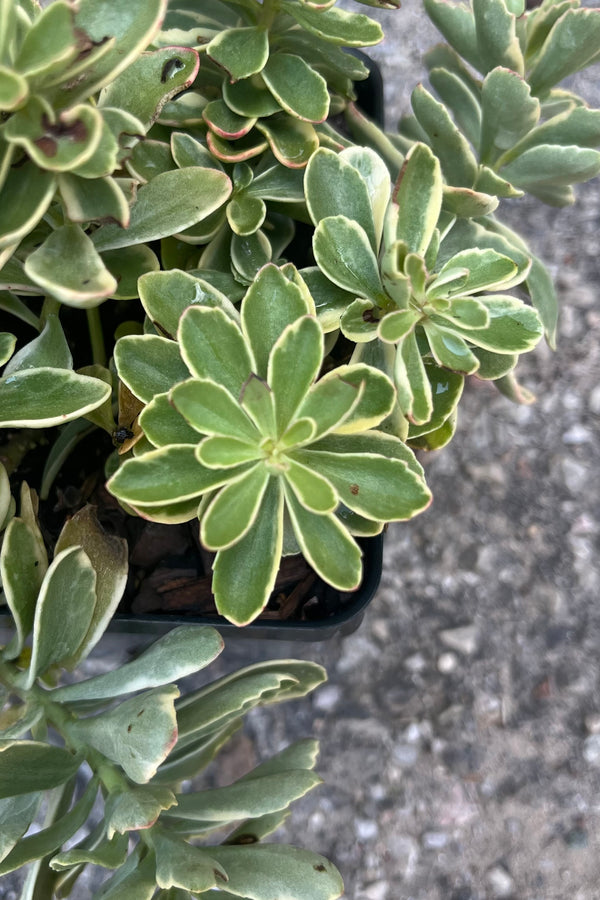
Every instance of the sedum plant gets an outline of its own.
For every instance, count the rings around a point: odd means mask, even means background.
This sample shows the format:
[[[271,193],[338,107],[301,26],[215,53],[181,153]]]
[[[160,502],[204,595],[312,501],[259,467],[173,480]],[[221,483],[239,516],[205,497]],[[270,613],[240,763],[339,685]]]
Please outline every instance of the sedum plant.
[[[98,462],[109,489],[129,515],[172,524],[198,519],[200,541],[214,556],[214,590],[218,609],[234,623],[248,623],[266,606],[281,556],[302,552],[321,577],[341,591],[356,589],[361,577],[359,539],[421,512],[431,499],[413,450],[442,448],[455,432],[462,388],[469,376],[488,380],[515,402],[531,402],[533,396],[516,380],[517,359],[542,339],[555,343],[558,302],[548,272],[519,236],[501,223],[502,201],[530,193],[543,202],[561,205],[574,201],[572,186],[600,172],[600,114],[559,82],[600,57],[600,10],[583,8],[577,0],[545,0],[533,11],[521,0],[424,0],[424,7],[446,40],[427,54],[430,86],[418,85],[397,132],[387,132],[358,109],[356,85],[369,71],[355,51],[381,41],[383,31],[363,7],[395,8],[394,0],[364,0],[361,11],[340,9],[334,0],[131,0],[125,10],[119,0],[0,1],[0,306],[7,324],[0,337],[0,420],[11,474],[27,463],[30,448],[50,442],[38,483],[43,503],[50,497],[54,480],[81,440],[98,428],[113,439]]]
[[[291,846],[263,841],[287,818],[289,804],[321,783],[314,771],[318,745],[311,739],[298,741],[226,787],[200,787],[199,776],[239,728],[249,709],[304,696],[324,680],[324,671],[316,663],[288,660],[255,664],[181,695],[175,682],[207,667],[222,651],[223,641],[215,629],[180,626],[156,641],[132,661],[106,673],[61,684],[61,675],[82,662],[99,640],[121,596],[127,576],[127,548],[121,539],[105,534],[90,507],[85,507],[65,525],[49,562],[37,521],[35,494],[23,483],[17,517],[4,468],[0,470],[0,513],[6,522],[0,561],[5,599],[13,616],[14,630],[0,653],[0,877],[28,866],[22,898],[77,897],[78,880],[88,866],[107,874],[94,899],[143,898],[235,897],[258,900],[281,896],[310,900],[332,900],[342,894],[342,882],[336,868],[320,855]]]

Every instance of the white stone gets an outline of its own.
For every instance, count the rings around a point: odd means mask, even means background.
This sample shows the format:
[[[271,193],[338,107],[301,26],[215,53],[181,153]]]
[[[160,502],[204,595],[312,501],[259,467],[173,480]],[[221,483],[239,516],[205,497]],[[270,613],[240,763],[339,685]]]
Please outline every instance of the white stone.
[[[585,739],[583,746],[583,755],[585,760],[591,765],[596,767],[600,767],[600,733],[594,733]]]
[[[469,625],[445,630],[439,633],[439,636],[441,641],[444,645],[465,655],[471,655],[477,650],[477,630],[475,625]]]
[[[458,663],[458,659],[455,653],[449,652],[445,652],[438,657],[437,664],[438,670],[443,674],[448,674],[456,670]]]
[[[341,691],[339,687],[329,684],[319,689],[316,693],[313,700],[315,708],[324,712],[330,712],[336,707],[340,699]]]
[[[583,424],[576,423],[563,433],[562,438],[564,444],[569,445],[578,445],[592,441],[592,435],[589,429],[582,425]]]
[[[439,831],[427,831],[422,836],[422,843],[425,848],[430,849],[442,849],[448,844],[448,836],[445,832]]]
[[[498,899],[511,897],[515,888],[515,883],[511,876],[505,869],[500,866],[495,866],[487,872],[486,879],[488,885],[492,893],[493,897]]]
[[[588,732],[593,735],[597,735],[600,734],[600,713],[592,713],[587,715],[585,719],[585,726]]]
[[[371,820],[357,819],[356,822],[356,833],[359,840],[366,841],[374,839],[378,834],[378,827],[376,822]]]

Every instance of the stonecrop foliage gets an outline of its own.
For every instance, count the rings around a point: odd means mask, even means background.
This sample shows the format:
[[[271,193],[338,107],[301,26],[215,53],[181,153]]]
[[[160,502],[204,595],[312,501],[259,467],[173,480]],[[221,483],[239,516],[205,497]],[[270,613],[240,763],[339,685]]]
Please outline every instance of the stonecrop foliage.
[[[238,625],[254,619],[267,602],[281,555],[302,552],[323,579],[343,591],[355,589],[361,578],[359,538],[378,533],[388,521],[407,520],[425,508],[431,499],[413,449],[440,449],[453,437],[465,377],[484,378],[517,403],[533,399],[514,376],[518,359],[544,336],[554,346],[558,303],[547,269],[498,217],[502,200],[529,194],[557,206],[574,201],[572,186],[600,172],[600,113],[559,82],[600,58],[600,10],[580,7],[579,0],[547,0],[527,11],[523,0],[425,0],[424,7],[446,40],[426,55],[430,84],[415,87],[411,109],[396,133],[386,132],[357,108],[355,84],[369,74],[355,50],[381,41],[382,27],[363,12],[342,10],[331,0],[58,0],[43,6],[35,0],[0,0],[0,309],[15,327],[0,334],[0,425],[8,431],[13,469],[24,455],[21,429],[59,428],[39,484],[43,500],[68,454],[95,426],[115,436],[118,446],[105,464],[109,489],[129,513],[164,523],[198,518],[203,546],[215,553],[214,590],[219,610]],[[364,0],[363,5],[393,10],[395,0]]]
[[[14,631],[0,653],[0,877],[29,865],[22,897],[34,900],[78,896],[78,880],[87,865],[107,872],[94,900],[183,900],[192,896],[265,900],[281,897],[309,900],[335,900],[343,891],[340,875],[331,863],[318,854],[287,845],[262,842],[287,818],[289,805],[321,782],[314,772],[318,744],[310,738],[296,742],[225,787],[201,787],[200,775],[242,724],[243,717],[250,709],[304,696],[326,679],[323,669],[315,663],[290,660],[260,663],[203,684],[183,696],[174,682],[205,669],[220,653],[224,644],[216,629],[182,626],[165,635],[117,670],[60,685],[61,674],[83,662],[98,641],[119,601],[128,575],[126,542],[103,532],[92,509],[86,506],[65,525],[49,561],[36,516],[37,496],[23,483],[18,506],[11,497],[6,472],[0,466],[0,518],[5,528],[0,559],[4,596],[14,618]]]

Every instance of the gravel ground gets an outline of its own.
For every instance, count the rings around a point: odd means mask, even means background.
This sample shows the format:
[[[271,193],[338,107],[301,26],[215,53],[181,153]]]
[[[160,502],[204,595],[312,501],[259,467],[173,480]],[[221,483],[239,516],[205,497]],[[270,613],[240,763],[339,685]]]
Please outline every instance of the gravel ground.
[[[600,313],[595,297],[599,276],[596,246],[600,208],[598,182],[581,187],[575,210],[556,211],[525,201],[508,209],[505,218],[521,229],[556,274],[563,305],[557,353],[541,347],[520,365],[521,381],[539,397],[534,407],[514,407],[489,385],[473,381],[466,390],[457,434],[450,447],[423,459],[435,499],[431,508],[411,524],[389,528],[381,589],[356,634],[321,645],[230,642],[212,673],[272,656],[310,658],[326,664],[330,680],[312,699],[251,714],[247,728],[224,758],[217,778],[224,784],[294,739],[312,734],[321,738],[320,770],[326,785],[298,804],[281,837],[328,855],[345,874],[346,900],[597,900],[600,895],[600,689],[597,657],[600,644],[600,568],[597,562],[600,522]],[[404,10],[381,15],[391,36],[374,54],[395,86],[388,95],[389,126],[406,107],[422,50],[435,38],[416,0],[406,0]],[[97,667],[127,653],[136,640],[113,636],[104,645]],[[598,106],[600,94],[593,74],[579,79],[576,88]],[[15,899],[13,881],[0,888],[2,900]],[[87,900],[89,889],[82,885],[75,900]]]

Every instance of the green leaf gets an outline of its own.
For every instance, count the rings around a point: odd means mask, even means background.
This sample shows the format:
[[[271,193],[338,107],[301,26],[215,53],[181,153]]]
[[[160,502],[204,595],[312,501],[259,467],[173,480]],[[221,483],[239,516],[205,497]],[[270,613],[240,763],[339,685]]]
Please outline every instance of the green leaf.
[[[205,738],[193,739],[182,749],[178,753],[179,743],[169,757],[166,762],[161,765],[152,783],[153,787],[164,783],[170,785],[179,784],[186,779],[196,777],[213,760],[222,747],[241,726],[241,719],[234,719],[229,724]]]
[[[202,516],[200,534],[203,545],[210,550],[221,550],[234,545],[245,536],[261,513],[260,509],[270,477],[269,471],[265,465],[259,463],[232,480],[218,492]]]
[[[307,31],[333,44],[346,47],[358,47],[371,46],[380,42],[383,38],[383,32],[379,24],[365,15],[352,13],[336,8],[323,11],[312,10],[303,5],[286,0],[282,0],[281,5],[282,9],[296,20]]]
[[[426,372],[414,329],[403,338],[396,351],[394,367],[394,382],[396,387],[399,407],[405,417],[409,419],[412,423],[421,424],[428,422],[433,412],[433,401],[431,385],[427,377]]]
[[[340,591],[353,591],[359,586],[362,574],[361,555],[360,549],[340,522],[333,514],[315,514],[304,508],[296,499],[289,489],[285,489],[286,503],[296,538],[304,556],[322,578]]]
[[[477,70],[482,71],[484,66],[481,59],[477,40],[474,16],[471,8],[463,4],[450,3],[445,0],[424,0],[425,9],[430,19],[452,47],[468,62]]]
[[[38,77],[48,73],[61,64],[63,66],[77,55],[76,35],[74,31],[74,21],[73,8],[67,3],[60,0],[47,9],[42,9],[26,32],[15,61],[15,68],[25,75]]]
[[[465,269],[469,272],[465,280],[461,280],[454,286],[450,284],[447,291],[447,296],[457,295],[464,296],[484,290],[489,290],[509,283],[514,284],[513,280],[518,268],[513,260],[491,249],[473,249],[459,252],[448,261],[440,270],[437,277],[442,278],[454,269]]]
[[[529,351],[539,342],[543,333],[543,328],[536,310],[526,305],[522,301],[508,295],[489,295],[478,299],[487,308],[490,319],[488,327],[468,331],[453,326],[453,331],[475,344],[491,351],[501,353],[517,353]]]
[[[274,159],[274,164],[264,169],[256,175],[246,189],[245,193],[250,196],[257,196],[264,200],[273,200],[292,203],[304,201],[304,194],[303,183],[304,173],[297,169],[292,169],[282,166]]]
[[[478,173],[478,163],[466,139],[452,121],[444,106],[436,100],[422,85],[417,85],[411,96],[412,107],[419,123],[427,134],[434,152],[440,163],[445,177],[450,185],[473,187]]]
[[[112,838],[115,833],[125,834],[129,831],[135,831],[148,828],[155,824],[162,810],[168,809],[177,802],[175,795],[170,789],[153,784],[124,791],[116,797],[111,811],[107,818],[106,829],[108,837]]]
[[[200,167],[191,167],[161,173],[139,189],[136,200],[132,207],[129,227],[124,229],[117,225],[106,225],[94,232],[92,239],[99,252],[146,242],[175,234],[204,219],[224,204],[230,195],[232,187],[230,179],[224,172]]]
[[[17,372],[0,380],[0,427],[28,427],[41,428],[61,424],[84,415],[102,404],[108,397],[111,391],[110,386],[95,378],[79,375],[67,370],[60,370],[48,367],[42,367]]]
[[[15,109],[22,105],[26,100],[29,92],[29,86],[27,80],[19,73],[4,65],[0,65],[0,110],[5,111],[10,111]]]
[[[391,413],[395,400],[395,393],[393,384],[385,374],[372,366],[361,363],[357,363],[338,367],[334,371],[342,378],[357,387],[363,386],[360,399],[340,425],[336,427],[336,434],[350,434],[376,427]]]
[[[33,793],[7,797],[0,801],[0,861],[1,863],[28,829],[36,815],[42,798],[41,793],[35,792]]]
[[[261,843],[251,846],[222,846],[211,848],[211,855],[223,868],[228,875],[227,890],[249,900],[297,900],[334,900],[342,895],[343,883],[338,871],[327,859],[312,852],[282,845]]]
[[[586,181],[596,176],[600,171],[600,153],[595,150],[573,146],[541,145],[530,148],[514,160],[501,168],[501,174],[517,186],[535,195],[549,186],[564,187],[574,183]]]
[[[442,176],[439,161],[425,144],[416,144],[407,156],[394,191],[394,201],[398,208],[396,224],[396,239],[405,242],[409,250],[423,256],[433,235],[438,220],[442,202]]]
[[[37,368],[44,366],[60,369],[72,369],[72,356],[57,314],[49,314],[44,327],[39,335],[23,347],[11,358],[4,371],[4,378],[18,371]]]
[[[83,700],[107,699],[168,684],[203,669],[218,656],[224,644],[215,629],[184,625],[174,629],[153,643],[133,661],[125,664],[118,669],[54,690],[51,696],[59,702],[65,703]]]
[[[531,96],[530,87],[517,73],[506,68],[499,67],[489,72],[483,83],[481,95],[482,114],[481,138],[479,147],[481,163],[492,165],[504,151],[509,151],[534,128],[540,117],[540,104],[538,99]]]
[[[329,279],[342,288],[354,294],[375,301],[385,296],[379,273],[378,263],[366,233],[357,223],[341,215],[328,217],[320,221],[316,227],[313,240],[313,251],[319,267]]]
[[[264,232],[260,229],[253,234],[244,236],[233,234],[231,242],[231,261],[233,273],[243,282],[250,283],[255,279],[260,269],[270,262],[273,254],[271,245]]]
[[[283,115],[258,121],[256,127],[266,138],[273,154],[283,165],[293,168],[303,168],[319,145],[319,138],[312,124],[306,121]]]
[[[29,836],[22,839],[8,855],[0,865],[0,876],[19,869],[28,863],[44,859],[56,850],[86,824],[96,798],[98,787],[96,779],[92,778],[88,783],[82,796],[66,813],[55,820],[47,827]],[[72,789],[67,791],[65,799],[71,799]],[[45,749],[60,750],[43,744]],[[67,756],[71,755],[61,750]]]
[[[464,77],[461,69],[453,71],[440,66],[431,68],[429,75],[429,80],[440,99],[450,111],[455,122],[473,146],[478,147],[480,138],[481,118],[481,111],[479,91],[474,90],[469,77]],[[448,47],[448,53],[452,52]]]
[[[218,612],[236,625],[244,625],[253,620],[266,604],[274,586],[281,556],[283,536],[283,493],[279,478],[270,478],[262,501],[261,512],[246,535],[233,546],[218,552],[213,567],[213,589]]]
[[[85,551],[75,545],[57,554],[44,577],[35,611],[31,660],[26,687],[31,688],[37,676],[44,673],[49,667],[71,657],[77,652],[89,629],[96,601],[96,574]],[[75,595],[78,599],[74,606],[71,599]]]
[[[263,80],[281,107],[293,116],[309,122],[321,122],[326,119],[329,111],[329,96],[326,80],[301,57],[294,54],[279,52],[270,57],[262,73]]]
[[[332,513],[338,505],[339,497],[331,482],[316,471],[312,464],[312,456],[298,456],[299,451],[295,451],[294,455],[287,455],[286,462],[285,479],[292,489],[296,497],[304,508],[318,514]]]
[[[227,218],[232,231],[239,235],[245,235],[252,234],[263,225],[266,215],[266,207],[263,200],[257,197],[248,196],[245,192],[241,193],[233,197],[227,206]]]
[[[305,316],[286,327],[273,347],[269,360],[267,380],[273,391],[278,437],[286,430],[297,410],[317,376],[323,359],[323,336],[316,318]],[[291,371],[294,379],[289,378]]]
[[[136,397],[146,403],[150,402],[155,395],[167,392],[175,385],[189,377],[189,371],[181,357],[178,346],[174,341],[154,335],[130,335],[120,338],[115,347],[114,358],[119,376]]]
[[[198,432],[192,428],[179,412],[173,407],[168,398],[168,393],[163,393],[155,396],[151,402],[142,410],[138,422],[148,440],[157,448],[175,444],[196,444],[199,439]]]
[[[113,221],[124,227],[128,226],[130,213],[128,204],[124,194],[113,178],[109,177],[102,177],[90,179],[84,179],[75,174],[63,173],[58,176],[58,185],[67,218],[76,223],[86,223],[92,221]]]
[[[327,452],[308,449],[294,452],[294,456],[324,476],[336,489],[342,502],[349,508],[368,519],[376,521],[403,521],[411,518],[426,508],[431,501],[431,494],[423,480],[407,468],[404,462],[397,459],[388,459],[373,453],[360,454]]]
[[[84,638],[74,654],[62,660],[62,665],[72,670],[87,655],[100,639],[113,615],[125,589],[128,573],[128,554],[126,541],[105,531],[100,523],[92,506],[87,505],[70,517],[64,525],[56,543],[55,552],[57,554],[71,547],[81,546],[86,553],[96,574],[96,600],[91,621]]]
[[[13,659],[20,654],[26,639],[33,627],[37,598],[47,567],[47,560],[45,552],[23,518],[12,518],[4,535],[0,557],[0,572],[5,599],[10,609],[17,631],[16,635],[4,649],[2,655],[6,659]]]
[[[167,685],[141,694],[123,702],[98,716],[91,716],[77,720],[72,727],[77,736],[122,767],[126,775],[136,783],[145,783],[152,778],[161,762],[167,757],[177,738],[177,729],[174,702],[180,693],[175,685]]]
[[[231,110],[242,117],[255,119],[272,115],[282,110],[275,98],[262,82],[256,83],[256,79],[248,78],[233,83],[228,80],[223,81],[223,99]]]
[[[105,42],[107,34],[111,36],[108,51],[95,58],[92,63],[85,66],[82,77],[72,86],[67,83],[64,87],[64,93],[87,98],[105,84],[113,80],[146,48],[158,31],[166,10],[166,0],[130,0],[126,8],[115,10],[113,0],[83,0],[78,6],[75,18],[75,24],[94,44]]]
[[[213,381],[227,389],[234,397],[238,397],[244,384],[255,367],[251,354],[238,325],[220,309],[200,306],[194,306],[187,309],[180,320],[178,334],[182,357],[190,371],[196,377]]]
[[[240,393],[240,402],[244,409],[250,416],[263,436],[276,438],[275,407],[273,392],[267,383],[253,373],[245,382]]]
[[[359,402],[364,389],[360,383],[350,382],[345,376],[348,371],[347,367],[341,370],[334,369],[324,375],[317,383],[312,386],[298,409],[296,416],[298,420],[304,418],[314,421],[316,425],[316,430],[310,438],[316,440],[332,430],[341,426],[344,421]]]
[[[322,783],[322,779],[313,772],[305,769],[291,768],[262,773],[253,771],[243,778],[230,785],[210,790],[197,791],[179,795],[177,804],[166,817],[185,820],[210,821],[217,823],[229,823],[236,820],[263,815],[284,809],[318,785]]]
[[[464,383],[464,378],[457,374],[441,368],[430,362],[424,368],[426,378],[429,384],[433,402],[430,414],[425,424],[411,423],[408,440],[438,430],[450,417],[454,412],[462,394]],[[480,368],[477,372],[477,377],[481,377],[481,352],[477,349],[473,351],[480,361]]]
[[[402,339],[408,333],[413,330],[420,318],[419,313],[413,309],[405,309],[391,312],[384,317],[379,324],[378,335],[381,340],[391,343],[395,343]]]
[[[269,264],[262,268],[246,294],[241,308],[242,330],[251,347],[256,365],[255,374],[264,379],[267,375],[268,362],[271,351],[277,340],[286,327],[301,317],[314,312],[300,288],[288,279],[282,271],[273,264]]]
[[[171,445],[146,453],[141,457],[127,460],[117,471],[107,483],[108,490],[115,496],[136,507],[150,507],[190,500],[221,484],[231,477],[229,472],[216,472],[201,465],[196,458],[196,447],[192,445]]]
[[[33,162],[30,161],[21,166],[11,168],[2,187],[3,202],[0,208],[0,250],[19,243],[31,231],[43,216],[51,202],[56,186],[56,180],[53,174],[38,168]]]
[[[229,72],[232,80],[236,81],[250,76],[262,71],[269,57],[269,47],[268,32],[265,28],[255,27],[244,27],[240,28],[228,28],[221,31],[210,42],[206,48],[208,55]]]
[[[558,300],[552,278],[544,265],[537,257],[533,256],[531,269],[526,280],[526,285],[531,297],[531,301],[539,316],[544,328],[549,345],[554,349],[556,344],[556,333],[558,317]]]
[[[430,319],[423,323],[430,347],[435,360],[438,365],[447,367],[453,371],[463,374],[471,374],[477,370],[479,362],[468,346],[465,340],[457,333],[458,329],[454,326],[447,328],[443,326],[447,323],[434,324]]]
[[[260,439],[260,434],[253,423],[227,389],[219,384],[207,379],[190,379],[179,384],[172,389],[169,396],[171,401],[188,422],[202,434],[232,437],[255,445]]]
[[[160,888],[178,887],[197,892],[204,892],[227,882],[227,876],[222,868],[205,849],[191,845],[163,831],[152,832],[152,841],[156,854],[156,882]]]
[[[377,252],[378,247],[372,208],[367,185],[357,169],[338,154],[323,148],[313,154],[306,169],[305,180],[306,202],[313,222],[316,226],[321,220],[337,214],[339,210],[343,210],[345,216],[362,227],[369,238],[373,251]]]
[[[477,218],[488,215],[496,210],[499,204],[498,197],[485,193],[466,188],[450,187],[444,187],[443,194],[442,209],[454,216],[469,218]]]
[[[106,268],[91,240],[78,225],[66,225],[52,232],[40,247],[28,256],[24,266],[26,274],[47,293],[64,303],[80,308],[95,306],[104,298],[114,293],[117,287],[117,282]]]
[[[4,129],[4,137],[11,143],[23,148],[34,163],[42,168],[57,172],[63,172],[75,169],[89,160],[95,152],[101,140],[103,128],[103,120],[97,109],[89,104],[77,105],[61,112],[56,120],[49,103],[34,95],[23,109],[16,112],[8,120]]]
[[[136,299],[138,295],[138,279],[147,274],[154,273],[161,267],[157,255],[147,246],[142,244],[131,247],[126,247],[111,251],[107,251],[102,254],[102,260],[106,268],[117,282],[117,287],[112,296],[116,299],[123,300]]]
[[[199,62],[196,50],[182,46],[177,47],[166,47],[142,53],[106,87],[100,99],[100,107],[115,107],[136,117],[148,129],[159,115],[165,103],[181,91],[191,86],[198,72]]]
[[[141,278],[139,284],[139,293],[142,304],[149,318],[160,327],[162,332],[173,338],[177,335],[181,315],[189,306],[196,305],[219,308],[225,311],[229,317],[236,322],[239,318],[237,311],[221,290],[214,287],[208,281],[183,271],[173,270],[151,273]]]
[[[473,8],[477,45],[479,56],[484,64],[483,72],[488,72],[496,66],[504,66],[522,75],[524,71],[524,59],[516,32],[516,23],[515,16],[507,9],[506,0],[473,0]]]
[[[65,783],[78,771],[81,760],[63,748],[31,740],[22,741],[0,741],[0,799],[15,797],[21,795],[28,795],[34,792],[49,790]],[[10,869],[4,869],[5,861],[0,868],[0,874]]]
[[[547,37],[528,77],[532,92],[537,95],[543,95],[551,88],[565,77],[584,68],[597,60],[599,54],[600,28],[600,9],[569,9],[556,21]]]
[[[116,869],[122,865],[127,857],[128,845],[128,839],[124,836],[116,836],[111,839],[103,842],[92,850],[74,848],[60,853],[53,857],[49,864],[52,870],[59,871],[88,863],[110,869]]]
[[[96,900],[150,900],[156,894],[156,862],[154,854],[149,854],[140,861],[139,853],[134,850],[128,857],[125,863],[115,872],[113,876],[103,883],[101,892]]]

